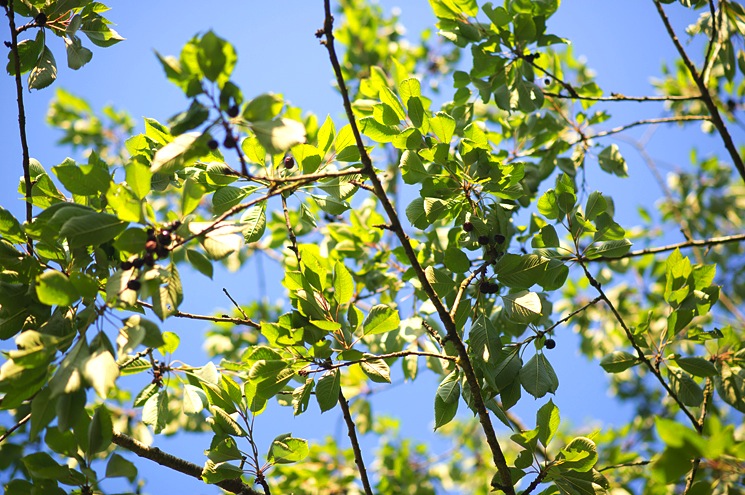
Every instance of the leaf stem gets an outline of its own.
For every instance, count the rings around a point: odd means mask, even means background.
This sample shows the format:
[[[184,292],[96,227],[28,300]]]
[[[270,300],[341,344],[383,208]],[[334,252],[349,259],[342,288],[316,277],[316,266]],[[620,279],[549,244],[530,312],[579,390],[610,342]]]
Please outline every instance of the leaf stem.
[[[31,413],[28,414],[7,430],[0,436],[0,444],[16,431],[19,428],[31,419]]]

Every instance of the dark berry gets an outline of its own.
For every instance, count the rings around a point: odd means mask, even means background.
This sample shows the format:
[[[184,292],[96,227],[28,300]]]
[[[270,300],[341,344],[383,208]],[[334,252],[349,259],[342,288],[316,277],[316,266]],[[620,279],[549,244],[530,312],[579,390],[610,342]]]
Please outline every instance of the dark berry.
[[[481,293],[486,294],[493,294],[497,293],[499,289],[499,285],[491,282],[486,281],[481,283],[479,289]]]
[[[169,255],[169,251],[166,247],[162,246],[158,246],[156,253],[159,259],[163,259],[168,257]]]
[[[146,251],[150,253],[151,253],[157,250],[158,246],[158,244],[156,240],[155,239],[151,239],[146,242],[145,247]]]
[[[504,243],[505,239],[505,236],[501,234],[496,234],[495,237],[495,241],[497,244],[501,244]]]
[[[544,79],[544,83],[547,87],[548,86],[551,84],[551,80],[549,78],[545,78],[547,79]]]
[[[127,284],[127,288],[134,291],[138,291],[141,287],[142,285],[140,281],[138,280],[129,280]]]
[[[173,231],[179,229],[182,224],[182,222],[177,220],[172,223],[171,226],[170,230]]]
[[[149,240],[155,240],[155,230],[152,228],[148,228],[146,232],[148,241]]]
[[[556,347],[556,343],[554,339],[548,338],[550,339],[546,339],[545,343],[545,347],[550,350],[550,349],[554,349]]]
[[[237,105],[233,105],[227,110],[227,114],[232,118],[237,117],[237,116],[239,113],[239,108]]]
[[[120,268],[123,270],[128,270],[132,268],[133,267],[133,263],[129,261],[125,261],[120,264]]]
[[[482,235],[478,237],[478,243],[482,245],[485,245],[489,243],[490,241],[489,237],[485,235]]]
[[[157,237],[157,241],[162,245],[167,246],[171,243],[172,239],[170,232],[167,230],[162,230],[160,234]]]
[[[233,137],[229,135],[228,137],[227,135],[223,142],[223,146],[227,148],[233,148],[236,146],[236,142],[234,138]]]
[[[132,265],[136,268],[139,269],[143,266],[144,262],[145,261],[141,258],[137,258],[132,261]]]
[[[143,258],[144,263],[149,267],[153,267],[155,265],[155,261],[154,257],[152,253],[147,253]]]
[[[35,18],[35,22],[37,26],[45,26],[47,22],[48,19],[46,14],[42,12],[40,12]]]
[[[284,165],[287,170],[292,169],[295,165],[295,161],[293,157],[291,156],[286,156],[284,159]]]
[[[463,230],[466,232],[470,232],[474,230],[474,226],[470,221],[466,221],[463,225]]]
[[[211,150],[215,150],[217,149],[219,145],[218,141],[214,139],[210,139],[207,144],[207,145]]]

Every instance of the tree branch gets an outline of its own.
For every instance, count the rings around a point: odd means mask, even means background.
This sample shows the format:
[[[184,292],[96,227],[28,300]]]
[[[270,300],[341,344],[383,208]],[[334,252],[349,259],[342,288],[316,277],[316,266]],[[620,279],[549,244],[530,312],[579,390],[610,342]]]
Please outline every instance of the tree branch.
[[[670,251],[681,248],[693,247],[712,246],[727,243],[745,241],[745,234],[738,234],[736,235],[717,237],[701,240],[693,240],[662,246],[655,247],[632,251],[620,256],[614,257],[600,257],[591,259],[586,257],[572,258],[567,258],[567,260],[573,259],[582,262],[612,261],[621,259],[641,256],[660,253]]]
[[[601,131],[593,135],[586,136],[569,143],[569,146],[573,146],[582,142],[593,139],[607,136],[619,133],[631,128],[641,125],[660,124],[664,123],[681,122],[708,120],[713,120],[708,116],[690,115],[688,116],[678,116],[659,118],[643,119],[605,131]]]
[[[690,420],[697,432],[701,433],[702,429],[697,420],[664,379],[659,370],[647,357],[639,345],[637,344],[631,331],[614,305],[607,296],[603,290],[600,283],[592,276],[584,263],[580,261],[579,263],[583,270],[591,286],[595,288],[604,302],[605,302],[624,331],[629,342],[635,350],[640,361],[644,363],[646,366],[657,379],[669,395],[678,405],[681,410]]]
[[[21,76],[21,72],[20,59],[18,47],[18,34],[15,23],[14,0],[9,0],[6,12],[8,18],[11,35],[11,51],[13,55],[13,66],[15,74],[16,96],[17,100],[19,129],[22,152],[22,163],[24,182],[24,190],[26,206],[26,221],[30,223],[33,217],[32,188],[33,186],[30,174],[30,156],[26,131],[26,121],[25,108],[23,98],[23,86]],[[27,236],[27,244],[28,252],[32,255],[34,251],[33,242],[31,238]]]
[[[216,322],[232,323],[238,325],[245,325],[257,329],[261,328],[260,324],[257,323],[250,319],[236,318],[224,316],[214,316],[193,314],[179,311],[169,316],[173,317]],[[153,305],[144,301],[138,300],[138,304],[149,309],[153,309]]]
[[[400,351],[386,354],[372,356],[355,360],[342,362],[322,367],[316,370],[305,370],[303,374],[307,374],[336,369],[362,363],[372,362],[385,359],[412,356],[416,356],[431,357],[457,363],[458,358],[451,356],[429,352],[421,351]]]
[[[348,435],[350,439],[354,453],[356,463],[364,489],[366,495],[373,495],[372,489],[367,475],[367,471],[362,457],[362,453],[360,447],[356,432],[356,428],[350,412],[348,403],[340,388],[338,401],[342,410],[343,416],[347,427]]]
[[[18,429],[31,419],[31,413],[28,414],[11,427],[0,436],[0,445],[4,441]]]
[[[325,37],[322,43],[327,49],[343,101],[343,105],[359,151],[364,174],[369,176],[376,194],[390,220],[391,228],[398,238],[425,292],[435,307],[439,317],[446,329],[448,337],[455,347],[460,358],[458,363],[463,370],[473,398],[475,408],[500,477],[501,484],[497,487],[509,495],[515,495],[511,474],[483,400],[480,386],[469,358],[467,350],[459,334],[454,321],[428,280],[407,235],[404,230],[394,207],[387,196],[383,186],[373,167],[371,159],[366,150],[353,112],[349,95],[334,46],[333,17],[331,13],[330,0],[324,0],[325,15],[323,28],[316,33],[317,38]]]
[[[201,481],[203,468],[200,466],[165,452],[156,447],[150,447],[129,436],[119,432],[114,431],[112,439],[113,443],[132,452],[138,456],[151,460],[163,466],[195,478]],[[216,485],[229,492],[241,495],[262,495],[261,493],[253,489],[248,485],[242,482],[240,478],[220,481]]]
[[[635,102],[656,102],[679,101],[688,101],[701,99],[701,96],[628,96],[618,93],[611,93],[610,96],[575,96],[547,91],[543,91],[543,95],[556,98],[579,100],[606,102],[620,101]]]
[[[702,78],[680,42],[665,12],[660,0],[653,0],[659,15],[667,31],[681,58],[698,88],[700,92],[703,101],[709,111],[713,125],[717,128],[725,147],[730,155],[737,170],[743,180],[745,180],[745,165],[729,132],[706,86],[706,82]]]
[[[598,469],[599,472],[626,467],[633,467],[644,466],[649,464],[654,461],[648,460],[643,460],[641,461],[636,461],[606,466],[602,468]]]

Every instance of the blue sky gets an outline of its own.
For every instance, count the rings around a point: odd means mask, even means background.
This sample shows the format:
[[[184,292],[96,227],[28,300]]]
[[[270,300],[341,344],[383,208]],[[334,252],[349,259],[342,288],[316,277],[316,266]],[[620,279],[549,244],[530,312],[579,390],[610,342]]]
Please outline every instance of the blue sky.
[[[342,115],[341,99],[331,86],[332,72],[325,52],[313,35],[322,23],[322,2],[306,0],[184,2],[161,0],[136,9],[130,1],[111,0],[108,16],[127,40],[109,49],[93,48],[93,61],[77,72],[66,69],[61,40],[51,40],[60,69],[58,80],[51,88],[25,95],[31,152],[48,170],[73,152],[52,145],[61,136],[43,123],[47,105],[57,86],[86,97],[97,110],[107,103],[130,112],[142,130],[142,116],[164,121],[188,106],[180,90],[168,83],[152,50],[165,54],[178,54],[183,43],[196,33],[211,29],[234,44],[240,57],[234,77],[247,97],[270,91],[281,93],[295,105],[324,117],[329,113],[341,127]],[[586,57],[604,90],[632,95],[653,94],[649,77],[658,74],[663,60],[672,60],[676,54],[650,1],[567,0],[549,22],[549,32],[571,39],[575,54]],[[558,338],[559,346],[549,355],[561,382],[556,399],[563,417],[577,426],[621,422],[629,412],[606,395],[604,371],[595,363],[587,363],[575,349],[576,338],[567,330]],[[397,385],[375,397],[374,411],[402,418],[402,432],[433,443],[435,453],[448,448],[432,436],[432,403],[436,382],[430,374],[412,384]],[[0,76],[0,134],[4,152],[0,169],[0,203],[21,217],[23,206],[16,191],[21,167],[13,78]],[[207,314],[230,305],[222,293],[223,286],[242,302],[251,300],[256,264],[250,261],[243,273],[216,272],[214,282],[196,273],[184,272],[185,300],[182,311]],[[257,418],[258,440],[263,452],[275,435],[290,431],[296,436],[318,439],[333,434],[344,445],[348,444],[336,409],[320,417],[313,404],[309,412],[295,419],[288,408],[270,412]],[[625,203],[651,205],[660,194],[642,160],[623,141],[606,141],[618,143],[628,160],[630,179],[618,181],[588,166],[589,187],[616,195],[623,191]],[[687,166],[690,144],[699,147],[701,154],[721,151],[721,142],[701,136],[693,123],[687,130],[658,129],[647,149],[664,166]],[[213,488],[171,472],[159,472],[148,460],[136,462],[148,478],[147,493],[168,493],[177,488],[194,493],[219,493]],[[200,338],[206,326],[200,322],[167,320],[164,329],[178,332],[183,342],[177,358],[193,365],[205,364]],[[401,20],[414,41],[421,29],[436,22],[425,0],[386,0],[380,2],[387,11],[394,6],[401,7]],[[154,444],[202,465],[202,450],[208,447],[208,437],[157,438]],[[614,118],[606,128],[631,120],[662,116],[661,105],[629,103],[611,107]],[[667,7],[680,36],[685,39],[684,27],[695,19],[677,4]],[[530,426],[534,421],[536,409],[545,402],[524,398],[516,410]],[[635,220],[635,209],[619,212],[622,225],[631,226]],[[365,439],[366,456],[370,460],[374,439]],[[648,129],[633,129],[629,135],[638,137]]]

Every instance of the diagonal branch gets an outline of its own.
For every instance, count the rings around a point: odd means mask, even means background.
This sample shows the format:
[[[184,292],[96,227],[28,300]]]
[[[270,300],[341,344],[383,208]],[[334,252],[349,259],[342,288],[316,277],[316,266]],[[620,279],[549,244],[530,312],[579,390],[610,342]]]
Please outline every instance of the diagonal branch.
[[[661,19],[664,24],[669,36],[676,48],[681,58],[698,88],[701,94],[702,99],[708,110],[711,116],[711,120],[720,135],[725,146],[740,176],[745,180],[745,165],[730,134],[708,89],[704,80],[701,76],[679,40],[665,12],[660,0],[653,0]]]
[[[349,405],[347,400],[340,388],[338,401],[340,405],[347,428],[351,443],[353,448],[355,459],[364,489],[365,495],[373,495],[372,489],[370,484],[356,432],[356,428],[350,412]]]
[[[397,212],[387,196],[383,186],[373,167],[371,159],[366,150],[353,112],[349,95],[334,46],[333,17],[331,13],[330,0],[324,0],[325,15],[323,28],[316,33],[317,38],[325,37],[322,43],[327,49],[343,101],[343,105],[359,151],[364,173],[370,180],[377,196],[390,220],[390,228],[397,236],[425,293],[433,304],[447,332],[448,338],[453,344],[460,358],[459,362],[471,391],[476,411],[499,474],[500,482],[497,487],[509,495],[515,495],[512,476],[483,399],[480,385],[463,342],[453,319],[428,280],[407,235],[400,222]]]
[[[650,371],[657,379],[668,394],[677,404],[681,410],[690,420],[697,432],[701,433],[703,429],[696,418],[681,400],[664,379],[658,367],[653,364],[636,341],[630,329],[620,314],[615,306],[606,295],[599,282],[592,276],[584,263],[580,261],[579,263],[583,270],[591,286],[595,288],[599,295],[609,308],[623,330],[629,342],[636,352],[638,358]]]
[[[11,33],[11,51],[14,64],[15,79],[18,114],[19,131],[22,151],[22,163],[24,182],[24,190],[26,206],[26,221],[30,223],[33,216],[32,189],[33,186],[30,174],[30,156],[26,132],[26,121],[25,108],[23,98],[23,90],[18,42],[18,33],[16,29],[15,21],[14,2],[10,0],[7,5],[6,13],[9,20],[9,25]],[[34,250],[32,238],[27,237],[27,246],[29,254],[33,254]]]
[[[643,119],[620,126],[604,131],[597,132],[596,134],[586,136],[569,143],[569,146],[573,146],[580,143],[588,140],[607,136],[619,133],[631,128],[641,125],[648,125],[679,122],[700,121],[704,120],[709,121],[713,119],[711,117],[704,115],[691,115],[687,116],[676,116],[660,118]]]
[[[177,311],[175,314],[168,315],[173,317],[198,320],[209,321],[219,323],[232,323],[238,325],[245,325],[257,329],[261,329],[261,325],[248,318],[236,318],[225,316],[215,316],[194,314]],[[142,306],[149,309],[153,309],[152,304],[146,302],[138,299],[137,303]]]
[[[115,444],[128,450],[139,456],[153,461],[163,466],[201,480],[203,468],[200,466],[165,452],[156,447],[150,447],[129,436],[119,432],[114,431],[112,440]],[[242,482],[240,478],[226,480],[216,483],[217,486],[229,492],[241,495],[262,495],[261,492],[256,491],[248,485]]]
[[[618,93],[611,93],[610,96],[584,96],[580,95],[576,96],[567,95],[560,93],[556,93],[548,91],[543,91],[543,95],[555,98],[579,100],[609,102],[620,101],[633,102],[657,102],[680,101],[687,101],[701,99],[701,96],[628,96]]]

